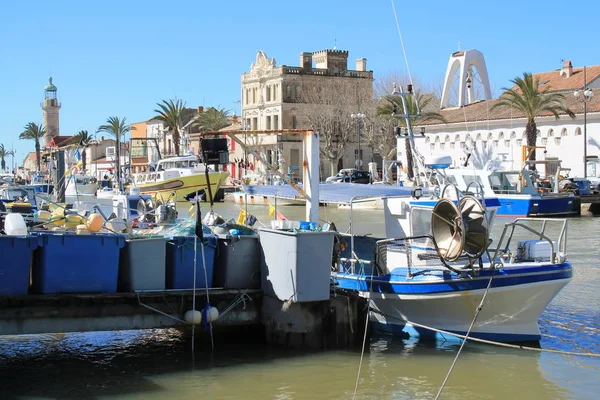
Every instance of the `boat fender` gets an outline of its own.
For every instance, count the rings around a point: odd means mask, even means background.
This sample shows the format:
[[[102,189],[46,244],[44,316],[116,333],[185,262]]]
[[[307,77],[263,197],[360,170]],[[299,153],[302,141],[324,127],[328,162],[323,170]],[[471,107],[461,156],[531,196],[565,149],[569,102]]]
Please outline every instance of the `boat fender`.
[[[202,314],[200,311],[196,310],[187,310],[184,316],[184,320],[188,323],[195,325],[201,324],[202,320]]]

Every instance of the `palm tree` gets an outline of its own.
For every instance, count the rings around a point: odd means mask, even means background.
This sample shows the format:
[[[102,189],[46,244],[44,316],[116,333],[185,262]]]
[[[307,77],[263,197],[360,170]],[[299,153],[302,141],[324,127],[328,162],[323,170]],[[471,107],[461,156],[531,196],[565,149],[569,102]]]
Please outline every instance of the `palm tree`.
[[[537,126],[535,121],[535,117],[543,113],[552,113],[556,119],[560,118],[560,113],[564,113],[575,119],[575,114],[569,108],[564,105],[565,98],[563,94],[555,92],[550,92],[551,87],[547,86],[540,90],[540,82],[538,77],[534,79],[531,73],[523,73],[523,78],[517,77],[510,81],[517,87],[509,88],[502,88],[504,93],[490,109],[513,109],[519,111],[524,114],[527,120],[526,129],[527,146],[535,146],[537,138]],[[530,154],[529,160],[536,160],[535,149]],[[530,169],[535,170],[535,164],[531,164]]]
[[[222,109],[218,109],[214,107],[210,107],[201,113],[198,113],[196,117],[196,123],[200,131],[217,131],[230,125],[231,125],[231,121],[228,118],[229,114],[229,110]]]
[[[377,116],[389,116],[397,121],[398,125],[406,127],[406,119],[403,117],[391,117],[394,110],[403,110],[402,97],[395,95],[385,95],[377,109]],[[418,114],[418,110],[425,110],[434,99],[433,95],[426,95],[416,92],[415,96],[405,96],[406,106],[408,114],[413,115]],[[433,111],[422,111],[419,116],[410,117],[411,126],[433,121],[446,122],[444,118],[439,112]],[[409,138],[405,138],[405,148],[407,160],[407,164],[406,168],[409,179],[413,179],[414,175],[413,154]]]
[[[7,155],[7,151],[5,148],[4,144],[0,144],[0,158],[1,160],[0,165],[2,170],[4,171],[6,167],[6,164],[5,159],[8,154]]]
[[[26,130],[19,135],[19,139],[29,139],[35,141],[36,163],[37,173],[39,174],[41,170],[41,157],[40,140],[46,132],[46,128],[42,124],[38,125],[36,123],[30,122],[23,128]]]
[[[180,127],[182,124],[181,117],[186,105],[182,100],[175,99],[175,100],[170,99],[168,100],[162,100],[162,103],[157,103],[158,109],[153,110],[158,114],[153,118],[163,122],[167,128],[173,132],[173,143],[176,155],[180,155]]]
[[[90,135],[89,134],[87,130],[81,130],[74,136],[78,139],[79,146],[83,148],[81,158],[82,156],[82,169],[86,171],[86,150],[88,146],[88,143],[92,140],[92,136]]]
[[[97,130],[97,133],[103,132],[108,133],[116,137],[116,161],[115,165],[116,177],[117,182],[120,186],[120,160],[121,140],[131,129],[130,125],[126,123],[126,118],[121,119],[118,117],[110,117],[106,120],[107,124],[99,126]]]

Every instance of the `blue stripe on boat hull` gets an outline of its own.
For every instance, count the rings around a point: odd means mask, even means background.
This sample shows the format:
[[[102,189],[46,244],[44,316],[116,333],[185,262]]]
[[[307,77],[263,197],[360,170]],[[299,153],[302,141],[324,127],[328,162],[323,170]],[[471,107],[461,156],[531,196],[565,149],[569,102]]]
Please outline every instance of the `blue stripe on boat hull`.
[[[374,332],[391,335],[403,338],[414,337],[423,340],[439,340],[447,342],[452,341],[460,342],[464,340],[456,336],[432,331],[427,329],[419,328],[409,324],[403,325],[394,324],[371,321],[370,325]],[[472,332],[468,336],[479,339],[507,343],[534,342],[541,340],[541,335],[519,334],[487,333],[483,332]],[[466,332],[450,332],[465,336]]]
[[[419,294],[453,292],[483,289],[487,287],[492,271],[486,270],[481,272],[480,276],[473,279],[460,279],[455,275],[445,274],[445,280],[435,281],[420,281],[416,279],[406,280],[405,276],[397,275],[375,276],[371,282],[370,276],[339,273],[333,275],[334,280],[339,288],[351,290],[401,294]],[[572,278],[572,268],[569,262],[561,264],[501,269],[495,272],[491,287],[495,288],[527,284],[552,280]]]

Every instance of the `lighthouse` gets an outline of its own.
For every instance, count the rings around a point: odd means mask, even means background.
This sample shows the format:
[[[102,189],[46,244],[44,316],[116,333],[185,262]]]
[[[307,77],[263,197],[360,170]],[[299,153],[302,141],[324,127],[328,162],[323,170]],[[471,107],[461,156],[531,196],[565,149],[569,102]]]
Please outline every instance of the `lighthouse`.
[[[43,124],[46,130],[43,139],[43,146],[47,146],[53,138],[59,135],[59,111],[61,107],[57,97],[57,87],[52,82],[52,77],[50,77],[48,85],[44,89],[44,99],[42,104],[43,116]]]

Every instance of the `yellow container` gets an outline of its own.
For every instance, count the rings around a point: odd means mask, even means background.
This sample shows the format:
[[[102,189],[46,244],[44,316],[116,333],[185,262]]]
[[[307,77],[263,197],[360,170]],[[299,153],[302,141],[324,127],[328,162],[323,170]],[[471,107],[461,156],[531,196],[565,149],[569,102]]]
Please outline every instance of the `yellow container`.
[[[44,221],[48,220],[51,216],[52,214],[48,211],[43,210],[39,210],[37,214],[37,218],[42,221]]]
[[[81,216],[77,215],[68,215],[65,220],[64,223],[65,228],[74,228],[84,223],[84,220]]]

